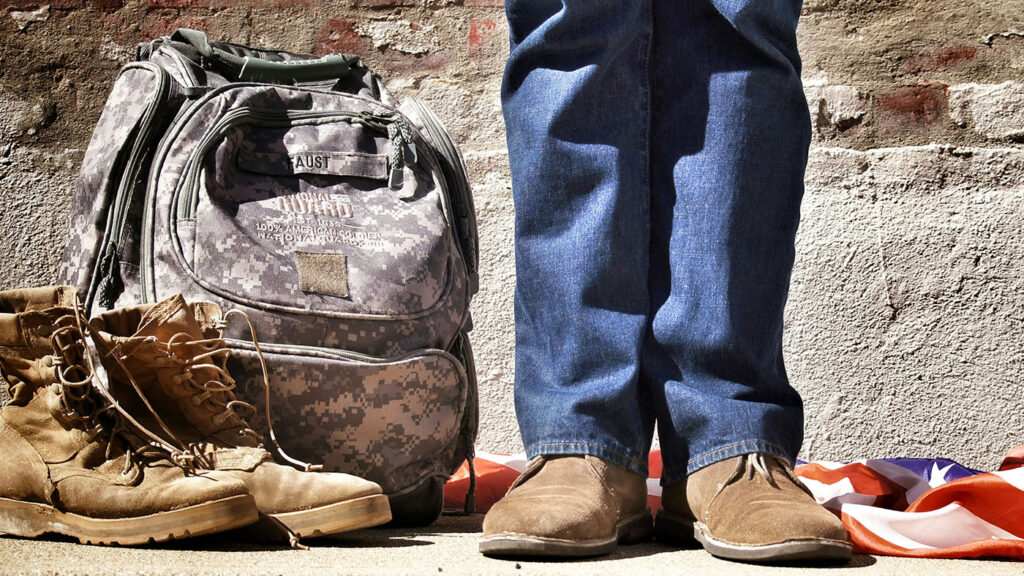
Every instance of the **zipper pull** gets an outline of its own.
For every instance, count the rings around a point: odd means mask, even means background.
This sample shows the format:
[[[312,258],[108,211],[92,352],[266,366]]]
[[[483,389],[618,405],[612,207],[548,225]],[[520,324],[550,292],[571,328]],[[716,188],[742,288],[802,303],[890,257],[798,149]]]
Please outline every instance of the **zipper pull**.
[[[403,116],[392,112],[384,112],[378,113],[363,111],[357,115],[355,122],[386,133],[393,149],[389,161],[390,166],[389,187],[393,190],[400,190],[403,185],[403,168],[418,163],[418,152],[415,145],[412,130]]]
[[[105,273],[99,284],[97,291],[97,301],[100,306],[107,310],[111,309],[119,296],[123,292],[124,288],[121,277],[116,243],[111,242],[102,257],[99,269]]]

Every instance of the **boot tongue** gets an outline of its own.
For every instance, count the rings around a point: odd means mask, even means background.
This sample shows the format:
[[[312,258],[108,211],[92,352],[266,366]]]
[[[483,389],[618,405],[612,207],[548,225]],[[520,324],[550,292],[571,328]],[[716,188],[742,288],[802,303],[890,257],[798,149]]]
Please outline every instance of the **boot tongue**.
[[[163,342],[168,342],[175,334],[184,333],[192,340],[203,340],[203,331],[191,308],[180,294],[166,299],[153,306],[141,319],[136,336],[152,336]]]

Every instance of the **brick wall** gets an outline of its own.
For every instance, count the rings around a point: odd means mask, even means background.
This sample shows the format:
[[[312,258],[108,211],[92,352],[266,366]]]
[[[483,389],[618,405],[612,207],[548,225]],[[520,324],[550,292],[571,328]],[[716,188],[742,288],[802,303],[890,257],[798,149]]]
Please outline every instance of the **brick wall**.
[[[1024,251],[1021,247],[1024,215],[1024,0],[806,0],[800,32],[805,84],[815,133],[788,316],[786,350],[792,380],[808,404],[806,457],[839,459],[906,454],[950,456],[977,466],[990,466],[1021,437],[1024,364]],[[499,0],[0,0],[0,204],[0,288],[50,283],[64,239],[68,204],[78,164],[117,68],[132,55],[133,45],[184,26],[205,29],[213,38],[304,52],[356,52],[381,73],[398,95],[419,95],[433,106],[462,145],[471,171],[482,233],[482,290],[473,307],[483,410],[482,449],[521,450],[512,411],[512,207],[498,90],[508,34]]]

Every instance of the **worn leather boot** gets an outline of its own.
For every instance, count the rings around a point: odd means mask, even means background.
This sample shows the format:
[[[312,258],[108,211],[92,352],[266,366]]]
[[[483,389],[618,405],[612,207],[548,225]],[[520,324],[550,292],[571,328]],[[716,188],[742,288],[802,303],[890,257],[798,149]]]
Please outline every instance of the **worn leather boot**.
[[[65,286],[0,292],[0,374],[7,401],[0,412],[0,532],[29,538],[48,533],[68,535],[84,543],[132,545],[217,532],[251,524],[258,519],[255,504],[244,484],[231,475],[213,472],[189,474],[181,453],[153,445],[140,430],[131,425],[95,384],[73,288]]]
[[[793,474],[788,463],[779,457],[763,454],[747,454],[718,462],[697,471],[685,480],[665,487],[662,498],[662,508],[657,514],[655,532],[658,540],[683,544],[692,543],[694,538],[712,555],[726,559],[755,562],[819,561],[842,562],[851,559],[851,545],[841,521],[815,501],[812,495]]]
[[[347,474],[300,471],[274,462],[261,437],[237,410],[254,411],[252,406],[236,399],[233,390],[235,384],[226,370],[228,352],[221,334],[224,324],[219,306],[210,302],[189,304],[179,295],[156,304],[136,306],[107,312],[93,319],[94,338],[110,377],[112,394],[128,411],[170,443],[179,445],[194,455],[199,467],[232,473],[246,484],[262,516],[260,537],[282,536],[282,526],[295,545],[297,538],[333,534],[383,524],[391,520],[389,503],[378,484]]]
[[[651,514],[647,504],[647,490],[645,478],[594,456],[540,456],[531,460],[525,472],[518,478],[504,498],[492,507],[484,519],[483,534],[478,550],[485,555],[504,556],[592,556],[612,552],[618,543],[635,543],[650,537],[652,526]]]

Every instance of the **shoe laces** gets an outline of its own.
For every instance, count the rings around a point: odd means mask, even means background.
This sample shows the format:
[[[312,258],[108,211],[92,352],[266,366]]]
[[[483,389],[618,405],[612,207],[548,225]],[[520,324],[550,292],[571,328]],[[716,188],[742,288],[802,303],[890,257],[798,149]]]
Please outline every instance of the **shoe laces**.
[[[723,483],[719,485],[719,494],[727,486],[741,479],[752,480],[757,476],[761,476],[772,488],[781,489],[772,472],[773,468],[780,471],[787,478],[805,492],[812,494],[795,475],[790,468],[780,457],[761,453],[743,454],[738,460],[736,467],[728,479]]]
[[[720,487],[720,489],[725,487],[740,479],[753,480],[756,476],[760,476],[774,488],[779,487],[772,474],[769,468],[770,464],[766,455],[761,453],[743,454],[738,460],[736,467],[730,476]]]
[[[150,343],[162,350],[163,354],[160,358],[174,368],[174,384],[189,386],[190,390],[189,399],[197,407],[205,406],[209,408],[209,418],[215,427],[221,427],[234,419],[235,425],[224,428],[237,428],[239,435],[248,435],[260,442],[264,439],[247,424],[247,417],[238,412],[247,412],[249,418],[258,412],[252,404],[237,399],[235,395],[236,382],[225,367],[230,353],[223,335],[231,315],[241,316],[250,328],[251,339],[261,366],[265,395],[265,416],[271,441],[282,459],[308,472],[322,470],[322,465],[310,464],[291,457],[280,446],[273,427],[269,373],[252,321],[243,311],[229,310],[222,318],[215,321],[214,326],[220,333],[219,337],[198,340],[183,332],[176,333],[166,343],[150,336]],[[167,435],[181,447],[186,445],[162,419],[152,405],[126,365],[126,361],[144,347],[136,347],[130,352],[113,354],[122,370],[127,376],[134,390]]]
[[[58,318],[50,338],[54,353],[53,363],[59,386],[59,404],[63,417],[74,424],[83,427],[90,442],[105,441],[104,456],[107,460],[113,459],[117,448],[122,449],[126,456],[122,475],[128,475],[133,467],[155,457],[169,457],[175,464],[192,469],[192,456],[167,444],[131,417],[106,390],[97,377],[92,352],[84,335],[88,324],[77,297],[70,313]]]

